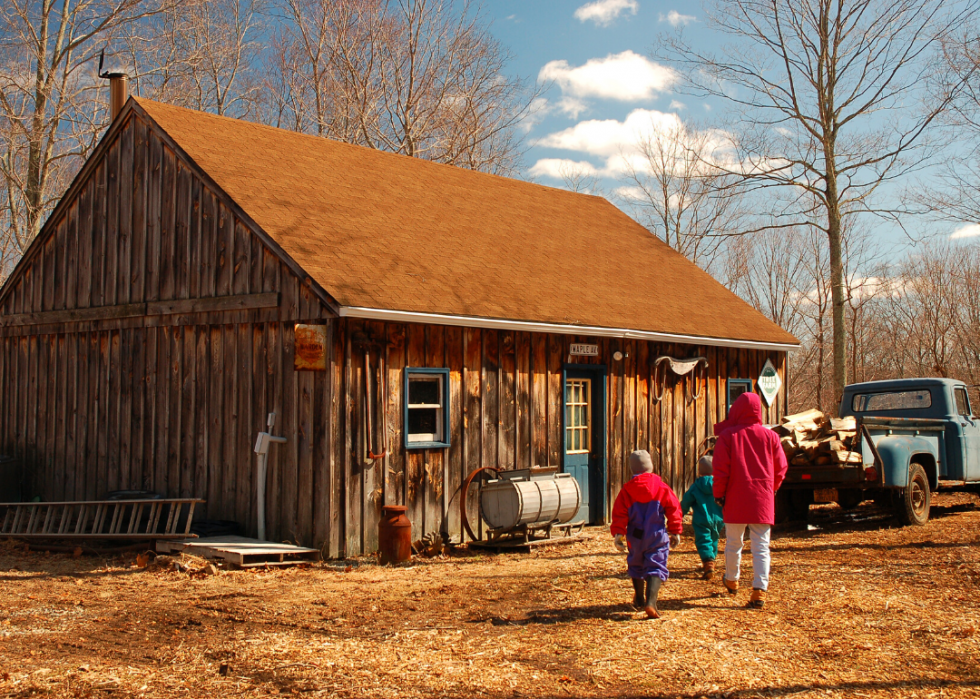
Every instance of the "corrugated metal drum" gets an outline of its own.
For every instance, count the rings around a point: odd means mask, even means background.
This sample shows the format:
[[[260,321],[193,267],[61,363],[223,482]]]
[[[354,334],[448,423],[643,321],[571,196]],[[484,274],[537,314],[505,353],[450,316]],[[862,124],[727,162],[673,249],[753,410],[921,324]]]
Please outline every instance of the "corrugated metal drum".
[[[571,521],[578,511],[581,503],[581,494],[577,480],[571,474],[561,473],[534,474],[530,469],[500,472],[500,478],[486,483],[481,491],[481,507],[483,519],[491,529],[497,532],[507,532],[523,525],[545,525],[551,523],[565,524]]]

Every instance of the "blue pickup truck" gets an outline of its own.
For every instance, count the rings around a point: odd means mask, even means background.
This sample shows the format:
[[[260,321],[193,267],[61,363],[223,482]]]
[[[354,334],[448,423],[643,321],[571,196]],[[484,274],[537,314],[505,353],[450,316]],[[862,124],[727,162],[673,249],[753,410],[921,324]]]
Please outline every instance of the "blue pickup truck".
[[[838,413],[843,418],[854,416],[857,427],[857,443],[852,449],[862,455],[861,463],[789,469],[783,497],[789,508],[798,512],[812,502],[834,500],[847,509],[869,499],[893,508],[902,524],[921,525],[928,520],[932,493],[940,489],[976,490],[980,484],[980,420],[972,409],[966,383],[950,379],[920,378],[861,383],[846,386]]]

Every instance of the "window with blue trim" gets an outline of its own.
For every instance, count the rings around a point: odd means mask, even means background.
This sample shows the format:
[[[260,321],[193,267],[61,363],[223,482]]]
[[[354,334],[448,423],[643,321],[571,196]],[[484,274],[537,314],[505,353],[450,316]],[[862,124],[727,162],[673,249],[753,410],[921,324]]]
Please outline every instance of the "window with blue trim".
[[[744,393],[749,393],[753,392],[753,383],[751,379],[729,379],[727,382],[727,390],[728,394],[727,399],[727,408],[730,410],[736,399]]]
[[[449,370],[444,368],[406,368],[404,392],[405,400],[404,423],[404,433],[405,447],[409,449],[434,448],[450,447],[449,430]]]

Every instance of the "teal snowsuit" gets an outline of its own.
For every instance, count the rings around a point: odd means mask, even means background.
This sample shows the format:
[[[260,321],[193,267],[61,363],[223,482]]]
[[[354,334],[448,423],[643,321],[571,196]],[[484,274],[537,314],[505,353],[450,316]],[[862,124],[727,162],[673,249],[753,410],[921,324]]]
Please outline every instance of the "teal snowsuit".
[[[681,501],[682,513],[686,515],[688,511],[693,510],[692,519],[696,549],[702,561],[716,560],[719,538],[724,525],[722,512],[715,501],[713,494],[713,477],[709,475],[698,478],[686,492]]]

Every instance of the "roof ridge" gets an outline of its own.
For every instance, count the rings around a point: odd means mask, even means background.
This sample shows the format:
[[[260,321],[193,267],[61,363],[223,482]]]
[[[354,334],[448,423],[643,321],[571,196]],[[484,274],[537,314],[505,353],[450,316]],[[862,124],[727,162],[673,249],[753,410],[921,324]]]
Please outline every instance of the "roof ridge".
[[[476,175],[515,181],[568,195],[587,197],[607,202],[618,210],[605,196],[574,191],[512,176],[493,173],[429,159],[404,154],[340,140],[329,136],[306,133],[249,120],[186,107],[134,95],[131,98],[146,110],[147,104],[152,105],[151,109],[157,107],[182,111],[209,118],[247,125],[289,136],[307,139],[320,143],[324,141],[342,147],[356,149],[378,154],[385,157],[405,158],[416,162],[438,167],[447,167],[459,171]]]

